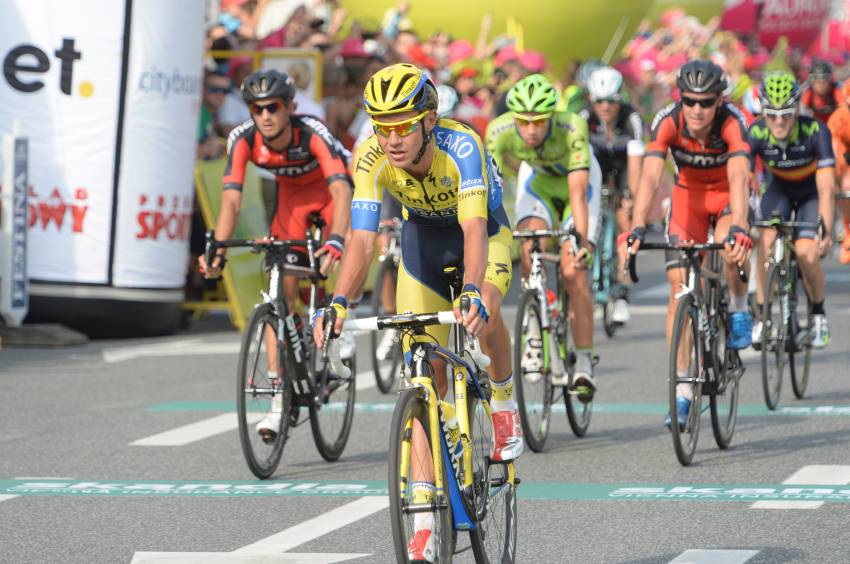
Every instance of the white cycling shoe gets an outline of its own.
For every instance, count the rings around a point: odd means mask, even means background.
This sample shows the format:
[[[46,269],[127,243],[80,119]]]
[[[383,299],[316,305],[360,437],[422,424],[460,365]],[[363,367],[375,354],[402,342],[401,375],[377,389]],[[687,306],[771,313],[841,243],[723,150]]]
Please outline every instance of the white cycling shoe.
[[[257,423],[256,428],[257,433],[261,435],[262,439],[265,443],[270,443],[274,441],[281,426],[281,413],[272,411],[267,414],[261,421]]]
[[[354,356],[356,345],[354,336],[349,332],[343,331],[337,339],[340,349],[340,359],[350,359]]]
[[[573,389],[577,391],[577,396],[579,400],[585,403],[592,401],[597,386],[593,376],[593,367],[592,354],[589,352],[582,352],[577,354],[576,363],[573,378]]]
[[[385,331],[376,349],[376,358],[379,360],[387,360],[391,358],[393,348],[396,343],[397,330],[393,329],[389,329]]]
[[[621,298],[615,301],[613,305],[613,310],[611,319],[614,323],[623,324],[627,323],[630,319],[629,303],[625,299]]]
[[[822,349],[828,345],[831,339],[830,332],[826,315],[822,314],[816,314],[812,316],[813,327],[811,331],[812,339],[811,343],[813,348]]]

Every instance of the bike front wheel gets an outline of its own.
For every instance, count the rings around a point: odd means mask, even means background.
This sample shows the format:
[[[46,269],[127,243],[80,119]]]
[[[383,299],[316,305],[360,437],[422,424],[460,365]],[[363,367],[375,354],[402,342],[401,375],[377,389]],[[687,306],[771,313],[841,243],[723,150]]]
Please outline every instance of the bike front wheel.
[[[383,393],[388,393],[392,390],[394,381],[398,374],[403,360],[402,346],[398,343],[393,344],[387,355],[383,355],[379,358],[379,348],[383,340],[393,338],[394,329],[387,329],[370,332],[370,347],[373,370],[378,389]],[[391,257],[387,257],[379,266],[371,298],[372,316],[386,315],[383,305],[382,296],[385,284],[389,281],[396,281],[398,271],[393,262]]]
[[[442,474],[444,483],[454,478],[446,474],[447,470],[441,452],[431,452],[428,406],[419,389],[411,388],[401,392],[394,410],[390,431],[388,480],[392,529],[396,560],[400,564],[410,563],[408,548],[409,543],[416,540],[417,530],[430,527],[435,543],[434,564],[451,564],[454,551],[456,535],[453,529],[451,507],[447,494],[422,487],[423,482],[433,484],[435,470]]]
[[[288,434],[292,396],[292,390],[287,381],[288,375],[283,372],[282,352],[277,345],[277,332],[278,318],[271,304],[262,304],[255,309],[244,333],[239,357],[237,381],[237,410],[240,442],[245,459],[251,471],[257,478],[268,479],[275,471],[279,463]],[[263,421],[262,429],[255,426]]]
[[[470,531],[470,538],[476,563],[506,564],[514,562],[516,553],[517,521],[517,510],[515,468],[513,462],[497,463],[491,461],[490,454],[493,442],[493,419],[488,407],[470,388],[468,396],[469,421],[471,436],[473,483],[474,492],[472,502],[475,524],[475,528]],[[489,398],[486,388],[482,388],[485,394]]]
[[[541,452],[547,439],[551,415],[552,387],[550,375],[544,358],[545,336],[542,326],[540,305],[534,291],[529,290],[522,293],[516,320],[514,350],[514,367],[516,398],[522,427],[526,442],[533,452]],[[557,351],[550,351],[550,355],[557,354]]]
[[[788,330],[782,305],[783,293],[783,283],[781,274],[778,266],[774,265],[769,268],[767,277],[768,283],[765,289],[765,301],[763,305],[762,316],[763,327],[762,331],[761,362],[763,390],[766,405],[771,410],[775,410],[779,403],[781,392],[784,369],[786,361],[786,337]]]
[[[591,419],[593,400],[583,402],[568,388],[564,389],[563,394],[568,422],[571,429],[575,436],[579,438],[584,437],[588,431]],[[569,342],[569,296],[563,292],[562,297],[562,315],[560,320],[561,326],[557,331],[559,346],[563,351],[567,351]],[[573,369],[574,356],[570,354],[562,360],[569,368],[571,373]],[[560,354],[559,350],[553,354]]]
[[[337,460],[341,455],[347,443],[353,420],[356,388],[355,384],[356,364],[355,357],[341,361],[350,369],[349,377],[344,377],[333,373],[329,363],[323,363],[315,355],[319,354],[315,347],[311,347],[314,361],[313,379],[315,391],[318,397],[313,399],[310,405],[310,419],[311,429],[316,447],[322,457],[329,462]]]
[[[727,348],[726,343],[728,333],[726,311],[723,307],[717,317],[717,335],[712,344],[711,358],[713,363],[714,379],[712,383],[709,396],[712,428],[716,443],[721,450],[729,447],[736,426],[739,389],[739,379],[743,370],[737,351]]]
[[[702,389],[702,365],[699,336],[698,313],[689,294],[681,298],[676,310],[671,343],[669,369],[669,398],[671,425],[670,427],[675,451],[678,460],[684,467],[691,464],[698,441],[700,424]],[[683,384],[691,387],[692,399],[687,419],[680,421],[677,407],[678,385]]]
[[[798,278],[794,285],[795,291],[791,304],[792,325],[790,334],[793,345],[789,350],[788,361],[793,393],[797,399],[803,399],[809,382],[812,344],[813,317],[806,307],[806,313],[802,316],[806,321],[805,326],[800,326],[800,316],[796,306],[805,302],[803,298],[805,294],[802,283],[802,279]]]

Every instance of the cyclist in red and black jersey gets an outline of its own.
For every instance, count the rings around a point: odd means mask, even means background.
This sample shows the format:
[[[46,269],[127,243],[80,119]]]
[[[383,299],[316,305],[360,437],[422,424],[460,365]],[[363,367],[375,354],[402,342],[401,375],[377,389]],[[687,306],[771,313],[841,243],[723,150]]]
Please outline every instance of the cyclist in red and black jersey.
[[[228,137],[226,166],[223,178],[222,204],[215,231],[215,239],[226,239],[232,236],[241,206],[241,192],[248,161],[275,174],[278,187],[275,211],[270,228],[270,236],[279,239],[299,239],[304,237],[311,213],[318,212],[330,229],[330,235],[316,256],[322,256],[321,270],[326,273],[341,257],[344,247],[344,239],[350,227],[350,207],[353,188],[346,168],[350,154],[319,119],[305,115],[295,115],[294,86],[287,75],[274,70],[263,70],[248,76],[241,86],[243,98],[250,108],[252,119],[235,128]],[[284,282],[284,295],[293,310],[297,299],[298,283],[295,277],[285,277]],[[203,256],[198,261],[210,279],[220,275],[219,261],[207,266]]]
[[[809,88],[804,91],[801,98],[801,114],[813,117],[826,124],[831,114],[844,100],[843,92],[833,80],[831,64],[826,60],[814,59],[811,64],[808,76]]]
[[[749,149],[746,125],[738,109],[722,99],[727,85],[723,72],[715,63],[704,60],[693,60],[682,66],[677,77],[677,85],[681,92],[681,102],[672,104],[658,113],[653,121],[651,140],[647,147],[635,201],[631,231],[620,235],[621,256],[626,257],[626,242],[631,235],[634,239],[632,253],[637,251],[646,232],[645,223],[654,195],[660,184],[668,151],[672,154],[677,168],[668,232],[671,243],[703,243],[707,241],[711,217],[716,218],[715,241],[734,240],[734,245],[727,244],[724,253],[726,277],[731,294],[730,317],[731,334],[727,340],[727,346],[736,349],[748,348],[751,343],[752,320],[747,305],[747,285],[738,278],[737,265],[747,265],[752,242],[748,234],[748,211]],[[667,275],[670,286],[667,320],[667,342],[670,342],[678,292],[686,275],[678,262],[678,254],[672,253],[667,262]],[[677,403],[678,421],[686,421],[694,390],[689,384],[678,384]],[[669,427],[670,415],[664,423]]]

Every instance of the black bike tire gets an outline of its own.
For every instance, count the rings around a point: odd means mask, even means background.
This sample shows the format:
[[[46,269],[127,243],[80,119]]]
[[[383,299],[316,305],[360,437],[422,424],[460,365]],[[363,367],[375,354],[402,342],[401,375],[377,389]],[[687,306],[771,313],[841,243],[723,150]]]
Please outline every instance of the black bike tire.
[[[712,429],[716,444],[721,449],[726,449],[730,446],[737,420],[737,413],[739,394],[740,389],[737,366],[740,362],[737,351],[726,348],[728,332],[726,321],[727,309],[724,305],[717,308],[717,336],[711,341],[712,349],[710,357],[713,363],[714,383],[709,395]],[[729,404],[728,413],[723,416],[723,400]],[[719,344],[722,337],[722,346]]]
[[[549,371],[543,374],[541,379],[544,388],[543,395],[543,402],[540,420],[540,428],[537,432],[532,427],[531,419],[528,415],[529,409],[526,404],[526,393],[523,374],[522,359],[522,350],[524,341],[525,315],[527,307],[533,308],[536,312],[539,332],[541,339],[545,338],[540,324],[541,314],[540,306],[535,292],[531,290],[526,290],[521,295],[516,317],[514,351],[514,375],[516,399],[522,427],[526,442],[531,450],[535,452],[541,452],[545,445],[551,421],[552,386]]]
[[[599,283],[605,290],[606,301],[602,304],[603,312],[603,328],[607,338],[613,338],[619,325],[613,321],[613,317],[614,301],[611,294],[612,290],[615,286],[615,281],[612,274],[615,270],[616,266],[612,269],[606,256],[607,248],[616,249],[616,232],[614,228],[611,231],[612,238],[609,240],[607,224],[609,220],[606,213],[602,214],[600,231],[606,239],[600,243],[600,252],[598,253],[599,265]],[[612,260],[616,264],[615,254],[611,256]]]
[[[689,423],[683,432],[679,430],[676,402],[678,377],[678,354],[679,344],[684,335],[684,331],[689,331],[692,339],[693,355],[692,360],[700,361],[699,349],[700,345],[699,338],[698,314],[693,304],[693,298],[689,294],[682,297],[677,305],[670,348],[670,357],[668,374],[669,390],[669,400],[671,423],[671,433],[675,452],[678,460],[683,467],[691,464],[697,446],[700,427],[702,392],[700,378],[702,367],[697,364],[696,371],[697,377],[693,385],[693,395],[689,415]],[[683,435],[688,435],[689,441],[685,442]],[[690,327],[685,326],[686,321],[690,321]],[[692,366],[689,371],[693,370]]]
[[[593,401],[585,402],[580,401],[575,394],[569,393],[569,389],[565,389],[563,395],[568,423],[574,435],[578,438],[584,437],[588,431],[592,416],[592,407]],[[563,337],[565,350],[569,350],[569,335],[570,331],[569,318],[569,297],[566,292],[562,292],[561,300],[562,316],[564,327]],[[571,358],[563,359],[566,366],[572,364]],[[568,368],[572,372],[574,366]]]
[[[796,330],[792,330],[791,342],[796,344],[788,354],[788,362],[793,393],[797,399],[804,399],[807,388],[809,383],[812,345],[811,344],[812,335],[813,317],[809,308],[807,308],[807,315],[806,336],[801,344],[799,351],[796,346],[797,337],[796,332],[799,328],[799,321]],[[793,301],[792,315],[796,316],[796,307],[800,296],[806,296],[802,279],[799,275],[799,269],[795,268],[795,275],[798,277],[795,283],[795,294]],[[802,374],[799,374],[797,367],[797,361],[802,354]]]
[[[403,441],[410,438],[405,436],[406,422],[409,417],[414,417],[419,421],[427,435],[429,430],[427,402],[421,397],[421,391],[415,387],[401,391],[394,410],[390,430],[390,441],[388,457],[388,481],[391,523],[396,559],[399,564],[409,564],[407,549],[409,537],[406,527],[407,516],[404,512],[402,492],[400,488],[403,483],[412,483],[412,478],[408,476],[401,476],[401,449]],[[435,525],[433,534],[437,535],[436,544],[435,564],[451,564],[456,541],[450,503],[448,507],[435,509]],[[442,467],[442,472],[446,479],[452,479],[446,473],[452,470],[445,467],[441,453],[435,458]],[[448,539],[448,543],[443,543],[440,539]]]
[[[356,356],[342,361],[352,370],[347,387],[345,401],[345,411],[339,431],[336,437],[327,436],[321,424],[321,407],[311,401],[309,410],[311,430],[317,450],[325,461],[332,462],[338,460],[344,450],[352,428],[356,391],[355,379],[356,371]],[[314,382],[320,382],[320,376],[318,372],[314,374]],[[329,367],[323,367],[322,370],[329,370]]]
[[[251,435],[256,432],[249,420],[249,412],[245,400],[245,393],[248,383],[248,368],[253,359],[249,352],[256,336],[264,340],[263,331],[259,329],[268,322],[273,329],[277,327],[277,317],[271,304],[263,304],[255,308],[243,334],[238,363],[237,386],[237,406],[238,426],[241,448],[248,467],[257,478],[266,479],[272,476],[278,467],[289,430],[292,390],[286,379],[290,376],[284,369],[284,363],[280,362],[279,372],[282,379],[281,393],[283,394],[281,421],[270,455],[263,460],[254,451],[251,440]],[[283,360],[283,352],[278,347],[278,359]],[[257,355],[263,347],[256,347]]]
[[[381,367],[380,362],[377,357],[377,350],[381,337],[382,331],[372,331],[369,335],[372,366],[377,387],[382,393],[386,394],[392,391],[394,382],[399,370],[402,354],[399,346],[395,346],[392,355],[392,361],[389,366]],[[383,315],[382,294],[385,274],[389,272],[391,276],[397,277],[397,270],[390,256],[379,265],[371,297],[371,308],[373,316]]]
[[[763,326],[762,331],[761,364],[763,396],[768,409],[775,410],[780,401],[786,352],[785,351],[786,332],[785,321],[781,309],[781,282],[780,271],[778,265],[772,265],[767,274],[767,284],[765,288],[765,301],[763,305],[762,318]],[[782,335],[782,342],[777,343],[772,347],[768,344],[773,335]],[[769,372],[772,363],[776,368],[775,380],[772,384]],[[769,315],[775,302],[777,311],[776,319]],[[778,331],[773,330],[774,323],[778,323]]]
[[[490,472],[494,470],[503,474],[501,478],[506,483],[510,473],[508,464],[490,464],[489,454],[492,436],[486,436],[482,431],[488,429],[492,435],[493,429],[492,420],[479,420],[487,415],[484,409],[478,409],[480,402],[476,392],[468,388],[468,416],[470,435],[470,448],[472,448],[475,497],[472,501],[472,507],[467,506],[467,511],[471,511],[476,526],[468,532],[476,564],[506,564],[515,562],[517,531],[517,512],[516,483],[506,486],[505,493],[496,497],[496,505],[490,506],[487,499],[480,499],[481,491],[484,487],[489,487],[493,480]],[[504,531],[498,544],[498,555],[489,554],[487,548],[488,541],[500,528]],[[481,479],[476,462],[482,460],[489,480]],[[504,500],[503,524],[498,511],[491,510]],[[481,388],[488,400],[490,395],[486,387]],[[493,523],[487,518],[494,516]],[[487,493],[489,499],[489,489]]]

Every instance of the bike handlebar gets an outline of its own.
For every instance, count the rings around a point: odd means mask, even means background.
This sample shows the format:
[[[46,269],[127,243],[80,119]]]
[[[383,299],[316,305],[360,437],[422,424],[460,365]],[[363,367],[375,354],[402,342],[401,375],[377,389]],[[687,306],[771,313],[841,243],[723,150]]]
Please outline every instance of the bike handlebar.
[[[691,255],[704,251],[711,250],[721,250],[725,248],[725,243],[704,243],[685,246],[675,245],[667,243],[642,243],[639,250],[673,250],[685,253]],[[627,267],[629,277],[633,283],[639,282],[636,264],[637,254],[633,252],[629,249],[629,257]],[[739,279],[743,282],[748,282],[748,276],[741,263],[737,267]],[[627,243],[629,247],[634,243],[634,239],[630,237]]]
[[[208,266],[212,266],[212,262],[216,255],[218,249],[248,247],[254,252],[277,250],[285,251],[295,247],[306,247],[310,269],[318,279],[326,279],[327,276],[319,272],[319,264],[314,255],[317,242],[313,238],[280,240],[268,238],[215,240],[214,231],[210,230],[205,233],[205,250],[204,255]]]

